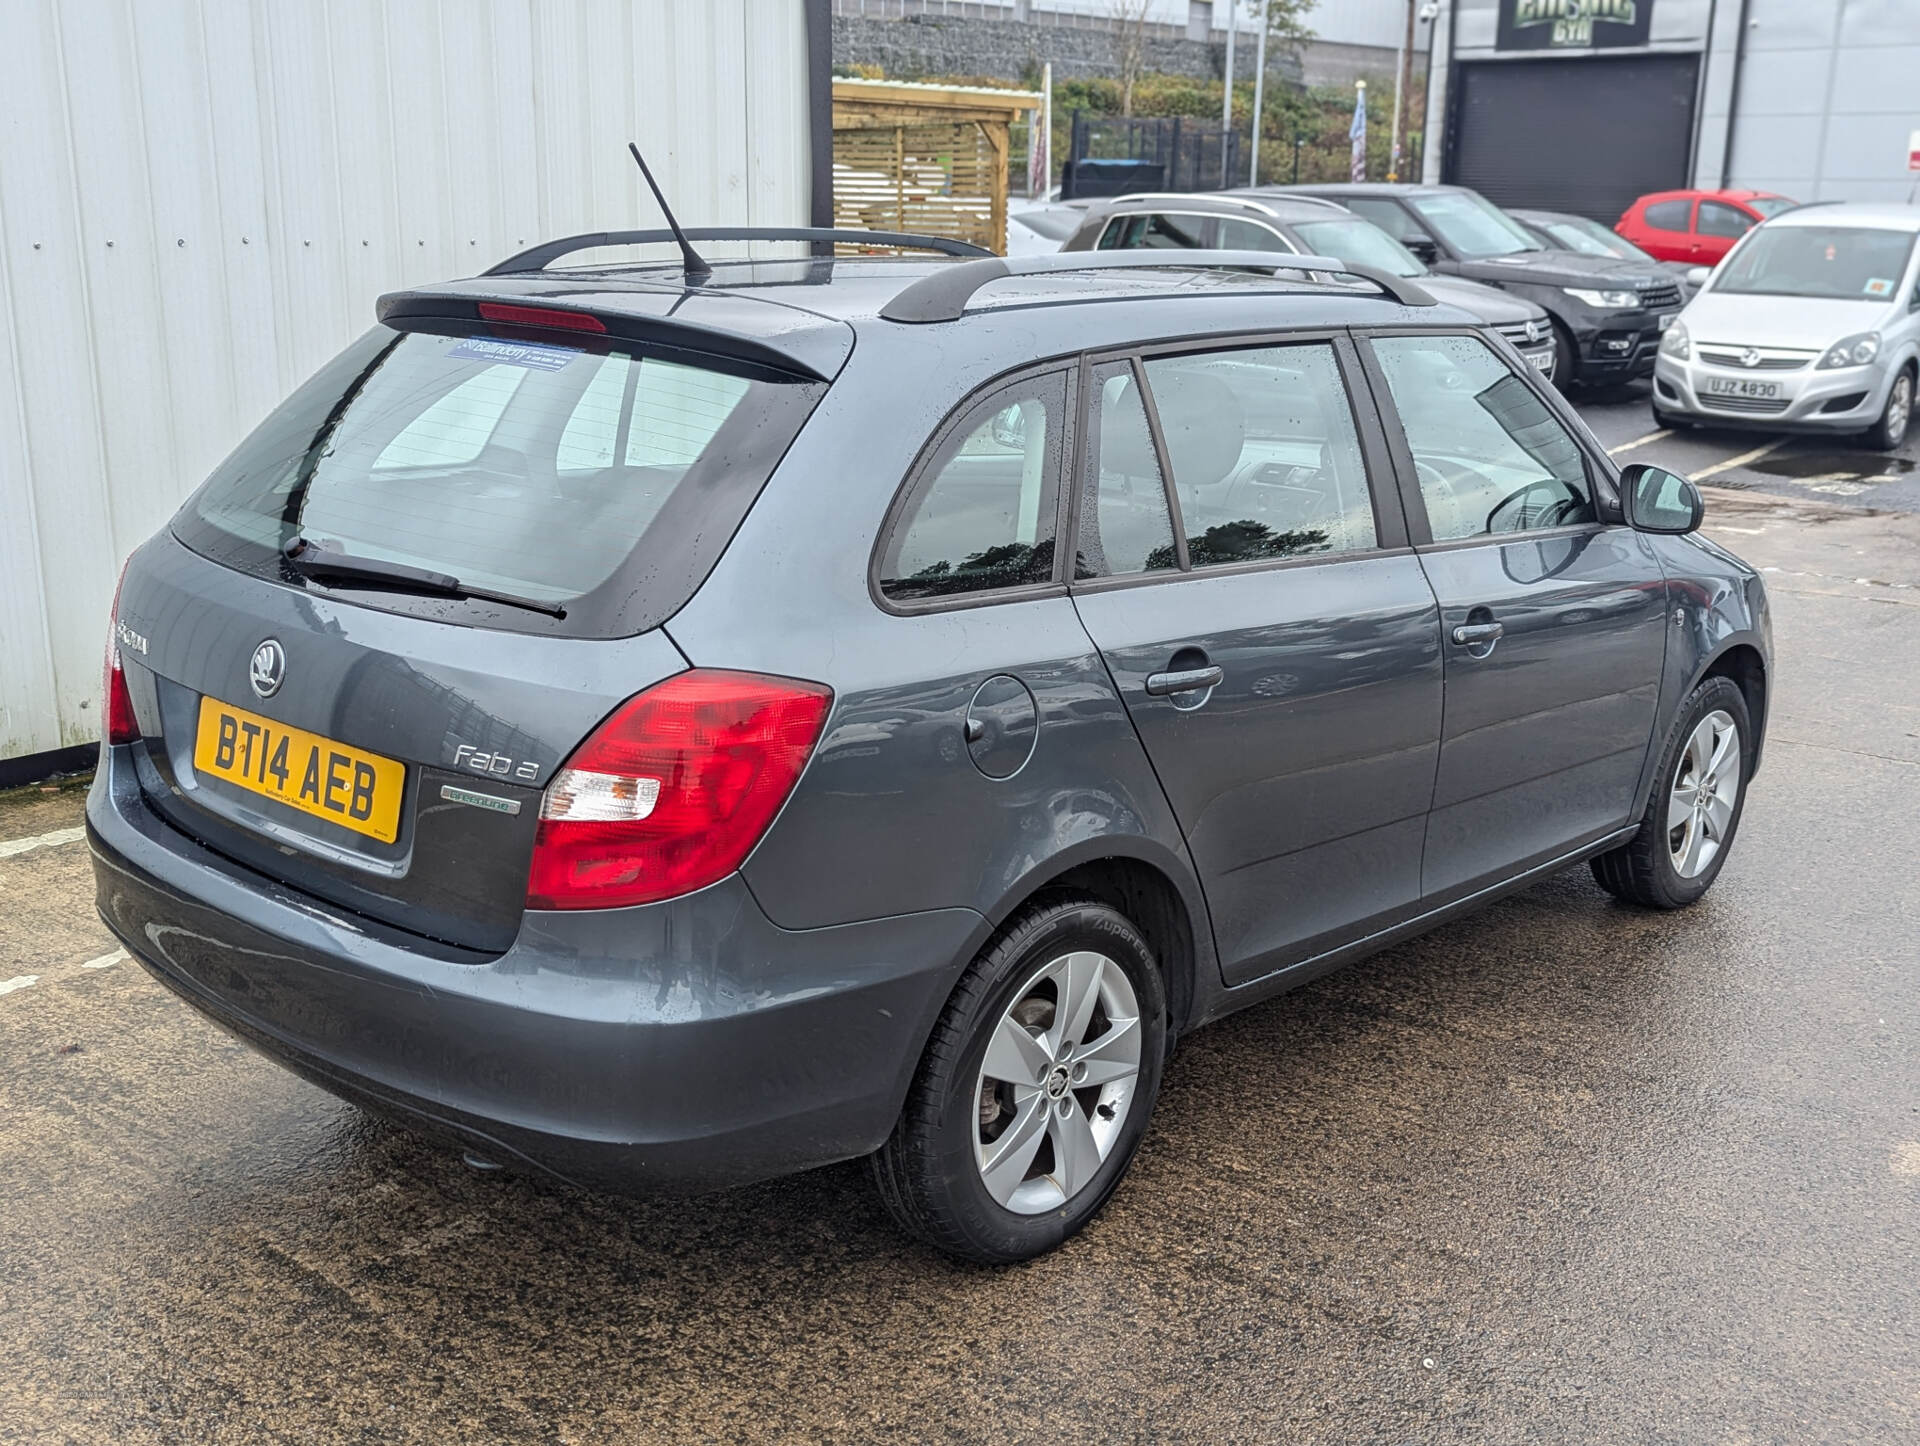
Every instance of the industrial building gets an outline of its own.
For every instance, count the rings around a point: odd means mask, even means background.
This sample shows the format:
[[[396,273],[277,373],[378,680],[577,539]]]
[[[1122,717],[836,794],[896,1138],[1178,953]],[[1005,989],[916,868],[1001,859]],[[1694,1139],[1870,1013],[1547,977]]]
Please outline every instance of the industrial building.
[[[1908,201],[1920,192],[1920,0],[1441,0],[1434,28],[1428,115],[1442,118],[1441,143],[1428,145],[1425,179],[1470,185],[1500,203],[1579,212],[1611,224],[1639,194],[1689,186],[1773,191],[1800,200]]]

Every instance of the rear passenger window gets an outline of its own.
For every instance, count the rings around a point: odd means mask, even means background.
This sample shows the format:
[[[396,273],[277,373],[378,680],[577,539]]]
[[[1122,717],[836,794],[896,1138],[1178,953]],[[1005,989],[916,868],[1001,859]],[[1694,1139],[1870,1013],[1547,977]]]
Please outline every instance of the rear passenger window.
[[[1207,246],[1205,230],[1209,217],[1150,214],[1117,218],[1111,222],[1101,236],[1097,249],[1201,249]]]
[[[937,599],[1052,581],[1065,397],[1065,375],[1056,373],[1011,384],[975,406],[949,431],[922,472],[883,549],[878,584],[884,596],[899,601]]]
[[[471,463],[484,451],[526,372],[517,366],[495,365],[480,370],[424,409],[392,438],[371,465],[374,470],[413,467],[447,467]]]
[[[1166,570],[1178,567],[1173,532],[1165,490],[1142,399],[1129,362],[1107,363],[1093,370],[1093,428],[1087,444],[1088,466],[1081,493],[1079,542],[1074,576],[1084,579]]]
[[[1373,342],[1404,430],[1435,541],[1571,525],[1596,520],[1584,458],[1576,440],[1542,399],[1479,338],[1462,335],[1374,337]]]
[[[1647,207],[1644,213],[1645,222],[1650,228],[1680,232],[1689,232],[1691,201],[1682,199],[1656,203]]]
[[[1158,358],[1146,364],[1147,381],[1165,443],[1192,567],[1197,568],[1317,554],[1359,551],[1376,547],[1375,523],[1367,474],[1339,365],[1330,344],[1316,343]]]
[[[623,467],[685,467],[698,458],[750,385],[744,379],[654,358],[636,359],[615,355],[602,359],[562,431],[557,445],[556,466],[562,472],[612,467],[621,432],[625,432]]]

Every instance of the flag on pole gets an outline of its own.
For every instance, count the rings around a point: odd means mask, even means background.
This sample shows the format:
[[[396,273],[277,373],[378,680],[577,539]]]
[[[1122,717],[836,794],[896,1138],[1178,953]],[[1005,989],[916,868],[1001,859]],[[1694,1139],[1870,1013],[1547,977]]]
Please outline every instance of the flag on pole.
[[[1356,105],[1349,133],[1352,142],[1350,175],[1353,182],[1364,182],[1366,178],[1366,147],[1367,125],[1365,84],[1363,80],[1356,82]]]
[[[1029,146],[1027,187],[1029,197],[1043,198],[1050,186],[1051,62],[1044,64],[1041,88],[1042,102],[1036,110],[1030,113]]]

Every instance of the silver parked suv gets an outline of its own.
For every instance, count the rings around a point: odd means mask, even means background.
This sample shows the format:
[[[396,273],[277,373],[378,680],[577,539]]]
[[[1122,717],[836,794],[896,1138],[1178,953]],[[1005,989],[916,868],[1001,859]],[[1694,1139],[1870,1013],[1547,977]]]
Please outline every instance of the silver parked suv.
[[[1435,299],[1469,312],[1515,347],[1526,362],[1551,380],[1558,373],[1559,350],[1551,321],[1542,307],[1479,281],[1438,274],[1378,226],[1333,200],[1256,189],[1222,193],[1134,194],[1094,203],[1060,249],[1067,251],[1138,249],[1229,248],[1327,256],[1413,279]]]
[[[103,758],[87,808],[101,915],[135,958],[194,1006],[311,1081],[489,1159],[624,1188],[704,1189],[869,1155],[882,1199],[907,1230],[963,1258],[1011,1262],[1060,1244],[1108,1200],[1143,1137],[1168,1055],[1181,1034],[1575,864],[1624,901],[1668,909],[1697,900],[1725,865],[1762,749],[1771,659],[1766,597],[1755,571],[1698,537],[1700,494],[1657,468],[1617,469],[1558,395],[1468,314],[1435,304],[1416,282],[1321,257],[1219,252],[913,260],[866,257],[561,267],[573,251],[666,237],[633,232],[550,243],[479,276],[384,297],[375,327],[291,396],[129,561],[114,605]],[[885,243],[871,234],[798,233],[800,242]]]
[[[1657,363],[1653,409],[1659,424],[1756,425],[1771,431],[1854,432],[1876,449],[1890,451],[1902,444],[1911,422],[1920,366],[1920,206],[1821,203],[1785,212],[1746,233],[1662,340]]]

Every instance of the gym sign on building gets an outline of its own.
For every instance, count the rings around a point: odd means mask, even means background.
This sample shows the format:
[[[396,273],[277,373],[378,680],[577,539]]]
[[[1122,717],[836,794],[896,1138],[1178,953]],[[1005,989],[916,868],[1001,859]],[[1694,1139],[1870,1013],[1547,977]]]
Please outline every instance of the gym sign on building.
[[[1667,188],[1728,186],[1771,191],[1802,201],[1835,199],[1898,202],[1920,198],[1908,165],[1920,66],[1920,0],[1438,0],[1427,114],[1441,124],[1440,144],[1428,143],[1424,179],[1469,185],[1500,204],[1579,212],[1611,226],[1637,196]]]
[[[1653,0],[1506,0],[1501,9],[1498,49],[1509,50],[1643,46],[1647,43]]]

